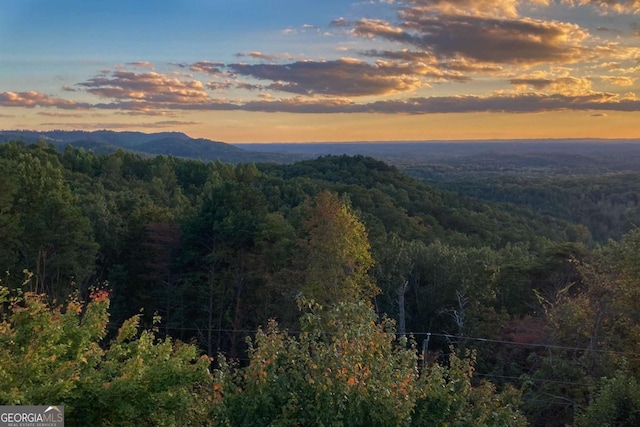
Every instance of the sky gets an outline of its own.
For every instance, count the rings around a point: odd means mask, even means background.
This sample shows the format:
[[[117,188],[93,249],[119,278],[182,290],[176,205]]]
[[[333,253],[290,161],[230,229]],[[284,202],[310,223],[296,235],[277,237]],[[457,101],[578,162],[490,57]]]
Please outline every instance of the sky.
[[[0,5],[0,129],[178,131],[192,136],[233,143],[253,142],[388,141],[547,138],[640,138],[640,0],[213,0],[1,0]]]

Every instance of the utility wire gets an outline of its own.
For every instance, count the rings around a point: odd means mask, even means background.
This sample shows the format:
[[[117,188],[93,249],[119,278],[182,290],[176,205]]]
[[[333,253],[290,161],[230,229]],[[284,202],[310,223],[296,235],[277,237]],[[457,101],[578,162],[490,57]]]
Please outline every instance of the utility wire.
[[[595,349],[540,343],[525,343],[521,342],[469,336],[429,332],[407,332],[402,335],[415,336],[433,336],[459,340],[468,340],[480,342],[539,348],[577,351],[607,354],[614,354],[624,356],[632,356],[636,358],[640,358],[640,353],[613,350]],[[215,328],[210,330],[215,333],[241,333],[254,334],[258,332],[258,329],[241,329]],[[200,328],[196,327],[174,327],[163,325],[157,325],[158,329],[162,330],[177,331],[210,331],[205,327]],[[281,332],[297,335],[303,332],[298,330],[282,329]],[[107,327],[113,330],[121,327],[111,323]],[[259,329],[264,332],[267,329]]]

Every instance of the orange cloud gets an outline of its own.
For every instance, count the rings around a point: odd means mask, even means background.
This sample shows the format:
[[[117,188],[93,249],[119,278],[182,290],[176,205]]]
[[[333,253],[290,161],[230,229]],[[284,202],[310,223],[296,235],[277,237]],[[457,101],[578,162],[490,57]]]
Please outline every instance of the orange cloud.
[[[520,0],[414,0],[407,2],[413,5],[412,9],[416,12],[422,13],[429,12],[434,12],[445,15],[463,15],[483,17],[498,17],[515,18],[519,15],[517,10]]]
[[[197,80],[182,80],[165,76],[156,72],[138,73],[128,71],[118,70],[108,75],[98,76],[78,85],[87,88],[86,91],[102,98],[121,100],[146,101],[156,103],[192,103],[207,100],[208,96],[203,83]]]
[[[54,107],[66,109],[84,108],[87,104],[82,104],[72,101],[48,96],[48,95],[33,91],[29,91],[25,92],[4,92],[0,93],[0,105],[8,107],[23,107],[32,108],[37,106],[48,107]]]
[[[600,78],[604,81],[617,86],[633,86],[636,80],[636,78],[635,77],[613,76],[601,76]]]
[[[610,11],[621,14],[626,13],[636,13],[640,12],[640,0],[561,0],[566,4],[574,6],[579,6],[590,5],[599,8],[605,12]]]

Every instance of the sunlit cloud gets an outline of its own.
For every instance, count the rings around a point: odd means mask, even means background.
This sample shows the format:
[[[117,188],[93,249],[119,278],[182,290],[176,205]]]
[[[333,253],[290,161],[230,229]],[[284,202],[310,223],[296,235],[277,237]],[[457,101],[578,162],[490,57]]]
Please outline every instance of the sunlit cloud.
[[[406,2],[414,7],[412,11],[422,13],[426,12],[447,15],[465,15],[481,17],[493,17],[514,18],[518,16],[518,10],[519,0],[415,0]]]
[[[625,86],[627,87],[632,86],[635,84],[636,78],[632,77],[616,76],[601,76],[600,78],[604,81],[617,86]]]
[[[197,80],[183,80],[172,78],[156,72],[138,73],[121,70],[116,70],[109,74],[97,76],[79,84],[88,92],[102,98],[107,98],[121,100],[147,101],[159,103],[191,103],[208,99],[208,95],[202,82]]]
[[[640,12],[640,0],[562,0],[563,3],[572,5],[573,6],[579,6],[590,5],[598,8],[605,12],[613,12],[622,14],[625,13],[636,13]]]
[[[86,104],[82,104],[74,101],[49,96],[45,94],[34,91],[29,91],[25,92],[0,92],[0,106],[11,107],[21,107],[32,108],[37,106],[44,107],[54,107],[66,109],[73,109],[86,107]]]
[[[551,79],[539,78],[515,78],[510,80],[511,84],[518,87],[522,90],[532,89],[548,91],[550,93],[563,94],[561,95],[571,96],[590,95],[594,93],[592,89],[592,81],[587,78],[580,78],[568,76]]]
[[[545,21],[528,18],[516,19],[501,19],[472,16],[444,15],[425,14],[423,10],[414,8],[400,12],[404,20],[401,28],[380,21],[362,20],[355,23],[354,34],[366,37],[380,37],[391,41],[409,44],[433,54],[440,58],[461,57],[476,61],[500,64],[515,64],[532,66],[539,64],[578,62],[589,57],[591,52],[581,43],[588,37],[588,32],[575,24],[552,21]]]
[[[114,129],[131,127],[122,116],[144,121],[138,127],[192,126],[200,123],[189,120],[191,112],[223,111],[316,114],[363,114],[406,115],[460,113],[532,113],[552,111],[585,111],[584,117],[602,117],[611,111],[640,112],[638,77],[640,73],[640,47],[632,34],[639,31],[626,16],[623,24],[601,14],[640,13],[640,0],[374,0],[351,8],[342,17],[328,18],[323,28],[319,23],[294,25],[283,31],[287,36],[271,33],[281,45],[262,40],[233,46],[220,61],[206,53],[183,62],[124,61],[101,71],[91,70],[74,79],[58,80],[61,87],[39,91],[8,90],[0,93],[0,107],[36,109],[38,115],[60,120],[60,125],[81,127],[81,122],[98,112],[115,119],[87,125]],[[546,8],[565,11],[554,18],[544,13]],[[571,8],[580,8],[581,19],[571,19]],[[321,42],[308,49],[299,47],[315,40]],[[356,16],[354,11],[366,10],[372,12]],[[382,15],[373,13],[389,5]],[[323,37],[330,30],[332,37]]]
[[[200,61],[187,66],[191,71],[196,72],[208,74],[217,74],[221,73],[224,66],[224,64],[219,62]]]

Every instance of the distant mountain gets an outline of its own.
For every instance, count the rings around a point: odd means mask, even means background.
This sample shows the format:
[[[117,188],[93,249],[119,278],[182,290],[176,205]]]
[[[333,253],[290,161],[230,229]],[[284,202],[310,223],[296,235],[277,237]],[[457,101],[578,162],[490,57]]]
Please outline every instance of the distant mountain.
[[[59,130],[42,132],[26,130],[7,130],[0,132],[0,143],[11,141],[22,141],[28,144],[32,144],[43,140],[54,145],[58,150],[63,151],[67,145],[92,151],[98,154],[107,154],[122,149],[145,155],[169,155],[177,157],[211,161],[218,160],[231,163],[260,162],[289,163],[301,157],[284,153],[272,153],[249,150],[221,142],[204,139],[195,139],[179,132],[146,133],[138,132],[120,132],[104,130],[96,131],[63,131]]]
[[[372,142],[330,143],[295,143],[239,144],[235,145],[243,149],[276,153],[283,153],[309,158],[330,155],[361,155],[374,158],[396,166],[410,173],[417,169],[424,173],[426,167],[437,165],[442,166],[433,173],[448,175],[451,167],[458,173],[464,172],[468,174],[505,173],[509,172],[520,173],[524,171],[545,175],[552,174],[596,174],[610,172],[640,172],[640,139],[588,139],[577,139],[480,140],[476,141]],[[426,178],[422,172],[420,177]]]

